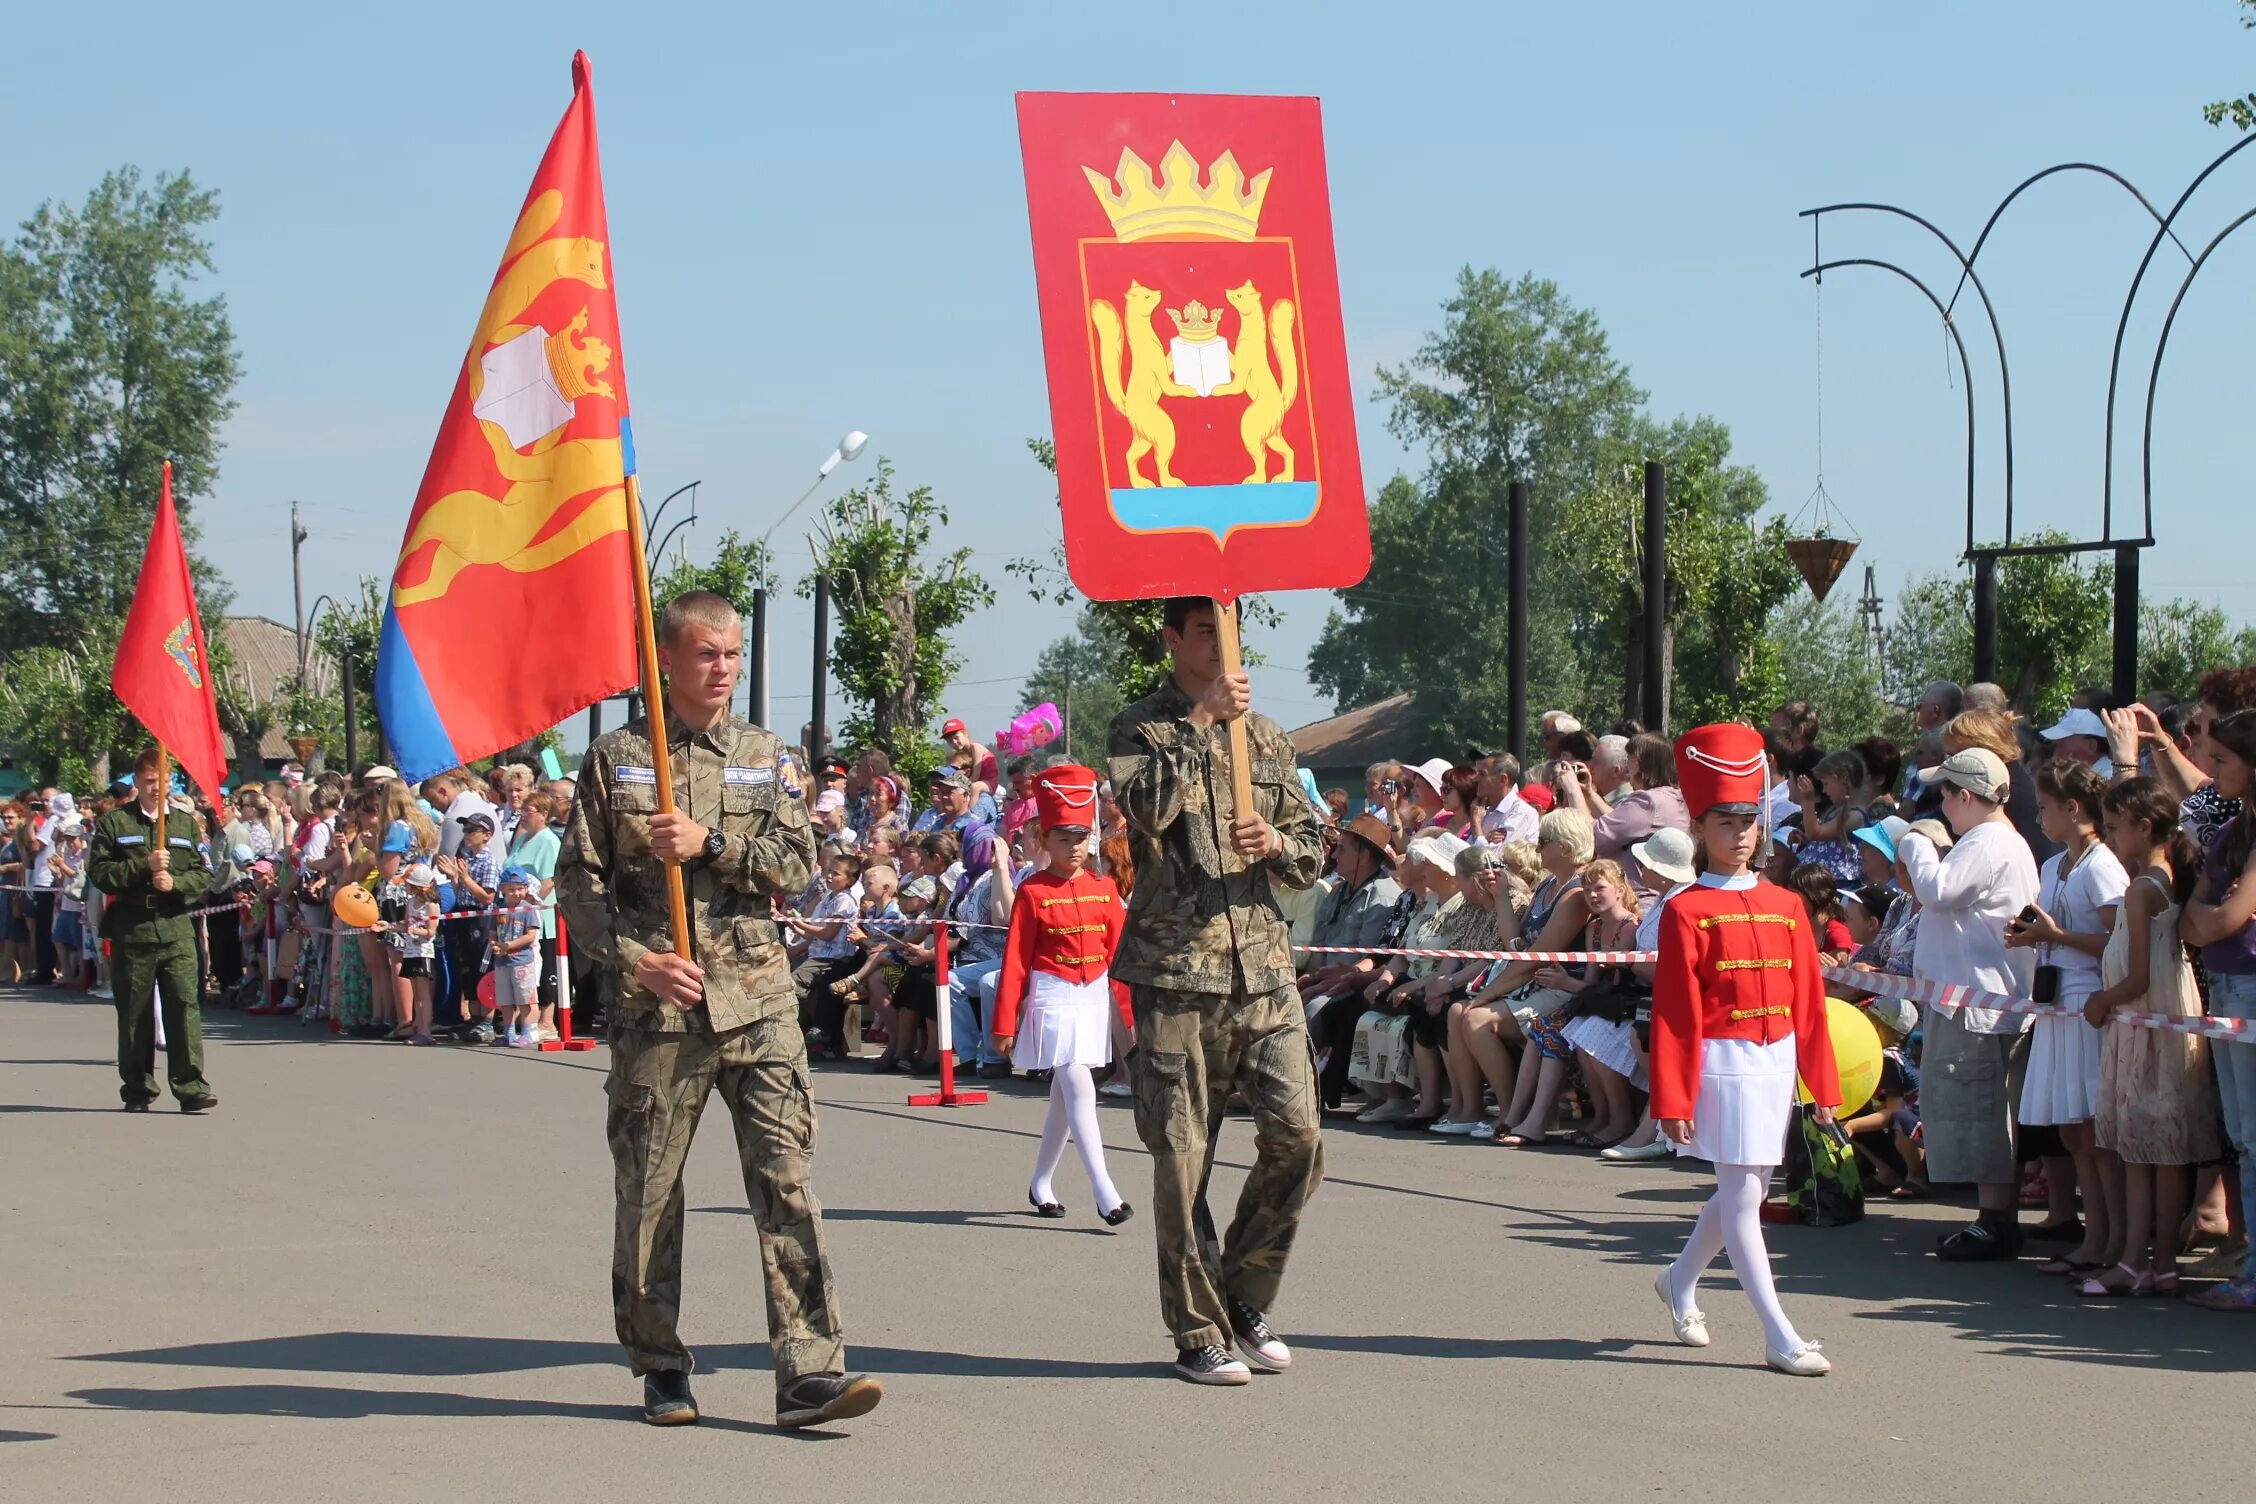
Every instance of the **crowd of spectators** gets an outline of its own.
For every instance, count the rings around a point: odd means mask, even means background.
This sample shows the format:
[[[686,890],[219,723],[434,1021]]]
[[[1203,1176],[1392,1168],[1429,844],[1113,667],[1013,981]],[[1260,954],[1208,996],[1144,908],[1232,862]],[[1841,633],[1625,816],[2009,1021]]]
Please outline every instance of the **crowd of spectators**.
[[[1960,1187],[1974,1214],[1936,1248],[1949,1261],[2016,1258],[2031,1241],[2056,1253],[2038,1267],[2091,1296],[2173,1294],[2188,1275],[2223,1276],[2194,1298],[2220,1309],[2256,1309],[2246,1207],[2256,1188],[2256,1040],[2137,1027],[2120,1013],[2256,1019],[2256,668],[2207,675],[2195,701],[2119,704],[2094,691],[2042,730],[2017,720],[1997,686],[1934,684],[1918,700],[1916,737],[1831,746],[1809,705],[1784,704],[1769,721],[1768,875],[1800,895],[1841,997],[1863,1007],[1885,1049],[1879,1091],[1845,1123],[1874,1196],[1908,1201]],[[1304,951],[1300,979],[1326,1109],[1371,1126],[1518,1149],[1576,1148],[1613,1160],[1659,1159],[1671,1152],[1646,1109],[1649,965],[1663,907],[1699,876],[1669,739],[1629,722],[1594,731],[1559,711],[1542,718],[1539,760],[1478,752],[1372,764],[1359,791],[1303,783],[1330,852],[1316,889],[1279,895]],[[207,990],[378,1038],[533,1046],[558,1038],[554,871],[573,784],[510,762],[409,784],[381,765],[243,786],[219,809],[176,795],[202,819],[220,910],[202,924]],[[1013,894],[1043,863],[1031,779],[1049,759],[1002,759],[950,720],[944,762],[911,780],[874,748],[847,758],[789,750],[782,782],[806,801],[820,850],[807,890],[779,906],[811,1049],[881,1071],[936,1073],[945,1037],[964,1070],[997,1080],[1013,1072],[989,1031]],[[127,789],[85,799],[55,788],[0,808],[1,976],[101,991],[98,898],[83,883],[85,832]],[[1134,842],[1103,788],[1088,866],[1132,892]],[[1965,986],[2055,1006],[2056,1013],[1915,1005],[1898,979]],[[354,882],[376,895],[375,925],[341,925],[329,898]],[[579,1029],[600,1027],[601,978],[573,975]],[[1109,1096],[1128,1095],[1129,1026],[1118,1023]]]

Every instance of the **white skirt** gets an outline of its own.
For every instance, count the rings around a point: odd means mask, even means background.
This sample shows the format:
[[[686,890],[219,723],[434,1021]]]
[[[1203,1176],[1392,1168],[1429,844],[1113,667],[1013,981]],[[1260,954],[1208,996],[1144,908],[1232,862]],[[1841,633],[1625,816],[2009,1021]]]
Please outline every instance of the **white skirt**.
[[[1785,1135],[1791,1118],[1797,1072],[1796,1044],[1792,1034],[1766,1045],[1750,1040],[1722,1038],[1703,1039],[1702,1072],[1694,1111],[1692,1140],[1680,1153],[1712,1163],[1772,1167],[1782,1163]]]
[[[1076,983],[1047,972],[1033,970],[1011,1057],[1012,1066],[1022,1070],[1053,1069],[1073,1063],[1100,1068],[1111,1060],[1111,1020],[1114,1010],[1108,977],[1102,976],[1088,983]]]
[[[1586,1015],[1569,1020],[1561,1029],[1561,1034],[1569,1044],[1589,1055],[1616,1074],[1629,1079],[1638,1090],[1649,1090],[1647,1071],[1635,1048],[1634,1025],[1628,1021],[1614,1022]]]
[[[2031,1126],[2076,1124],[2094,1118],[2099,1101],[2104,1033],[2079,1017],[2041,1016],[2034,1019],[2019,1108],[2019,1122]],[[2063,992],[2058,1002],[2080,1008],[2097,988],[2086,987],[2076,992]]]

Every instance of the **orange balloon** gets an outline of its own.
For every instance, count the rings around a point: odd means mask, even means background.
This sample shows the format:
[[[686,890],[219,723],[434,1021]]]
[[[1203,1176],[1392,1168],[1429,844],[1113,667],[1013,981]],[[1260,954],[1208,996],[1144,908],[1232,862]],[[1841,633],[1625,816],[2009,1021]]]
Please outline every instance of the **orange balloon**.
[[[333,909],[337,917],[347,926],[358,929],[371,927],[379,921],[380,913],[375,897],[363,886],[355,884],[341,887],[334,896]]]

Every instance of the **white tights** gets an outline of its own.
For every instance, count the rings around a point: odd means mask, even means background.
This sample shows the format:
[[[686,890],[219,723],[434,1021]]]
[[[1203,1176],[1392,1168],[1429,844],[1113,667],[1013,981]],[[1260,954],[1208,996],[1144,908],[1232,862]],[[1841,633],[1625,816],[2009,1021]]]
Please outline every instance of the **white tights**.
[[[1062,1158],[1069,1131],[1092,1186],[1100,1213],[1109,1213],[1123,1203],[1105,1165],[1097,1108],[1097,1096],[1090,1068],[1080,1063],[1056,1067],[1050,1085],[1049,1108],[1030,1191],[1037,1202],[1055,1202],[1053,1179]]]
[[[1783,1311],[1776,1293],[1758,1212],[1768,1190],[1772,1167],[1734,1164],[1716,1164],[1717,1191],[1702,1210],[1684,1250],[1670,1268],[1671,1289],[1677,1311],[1693,1309],[1696,1283],[1720,1252],[1728,1250],[1733,1267],[1763,1326],[1765,1341],[1773,1351],[1795,1353],[1803,1343]]]

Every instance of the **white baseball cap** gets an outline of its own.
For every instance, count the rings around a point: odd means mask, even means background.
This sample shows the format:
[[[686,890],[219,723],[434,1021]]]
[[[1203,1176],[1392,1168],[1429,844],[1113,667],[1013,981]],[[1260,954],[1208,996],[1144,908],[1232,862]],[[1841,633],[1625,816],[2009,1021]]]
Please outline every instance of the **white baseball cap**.
[[[2108,734],[2106,725],[2098,714],[2088,708],[2070,708],[2057,723],[2043,731],[2042,736],[2046,741],[2055,741],[2074,736],[2087,736],[2104,740]]]

